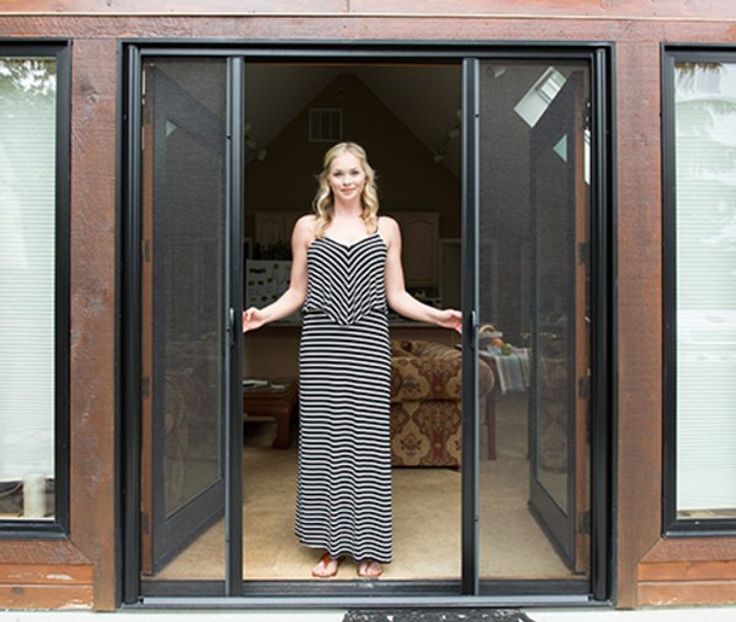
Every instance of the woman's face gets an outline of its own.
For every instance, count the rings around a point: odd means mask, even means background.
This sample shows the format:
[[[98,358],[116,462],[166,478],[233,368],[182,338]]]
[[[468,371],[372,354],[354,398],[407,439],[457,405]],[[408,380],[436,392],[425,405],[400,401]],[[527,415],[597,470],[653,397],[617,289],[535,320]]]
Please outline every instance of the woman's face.
[[[338,156],[332,161],[328,175],[328,181],[333,193],[333,196],[338,197],[346,201],[353,200],[361,197],[365,184],[366,176],[361,163],[357,157],[350,153],[346,152]]]

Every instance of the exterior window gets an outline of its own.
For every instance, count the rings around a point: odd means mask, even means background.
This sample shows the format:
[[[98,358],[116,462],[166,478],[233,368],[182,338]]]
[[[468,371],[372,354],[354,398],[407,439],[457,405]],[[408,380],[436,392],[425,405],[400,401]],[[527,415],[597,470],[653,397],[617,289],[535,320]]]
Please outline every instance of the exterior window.
[[[11,49],[0,47],[0,301],[0,488],[0,531],[32,528],[34,523],[46,528],[63,527],[66,513],[66,484],[63,472],[66,461],[66,395],[67,339],[66,248],[67,174],[63,172],[68,153],[66,104],[59,99],[66,75],[66,49]]]
[[[736,525],[736,323],[736,56],[676,52],[666,56],[665,109],[665,221],[666,251],[665,317],[666,457],[665,523],[668,529],[733,529]]]

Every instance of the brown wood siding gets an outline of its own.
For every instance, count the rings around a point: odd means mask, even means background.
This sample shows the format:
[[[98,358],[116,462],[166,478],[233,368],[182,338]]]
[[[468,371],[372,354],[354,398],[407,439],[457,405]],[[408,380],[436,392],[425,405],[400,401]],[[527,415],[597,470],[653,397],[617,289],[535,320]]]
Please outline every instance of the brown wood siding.
[[[115,602],[115,511],[116,498],[114,471],[115,441],[115,293],[116,145],[116,42],[112,39],[81,39],[75,39],[72,49],[71,200],[71,389],[70,403],[72,448],[70,482],[72,502],[71,529],[73,542],[94,564],[94,602],[98,609],[114,608]]]
[[[607,19],[624,19],[629,18],[660,19],[682,18],[690,20],[729,18],[736,17],[736,6],[729,0],[629,0],[625,2],[602,2],[598,0],[525,0],[522,4],[516,0],[455,0],[433,3],[421,0],[210,0],[206,2],[191,0],[0,0],[0,12],[33,13],[92,13],[116,15],[127,14],[208,15],[222,13],[238,15],[261,14],[372,14],[385,16],[406,15],[418,16],[435,15],[467,17],[482,16],[492,17],[523,16],[532,19],[603,17]]]
[[[516,1],[500,0],[493,4],[494,15],[472,16],[486,10],[487,2],[475,1],[443,3],[443,16],[409,15],[430,10],[425,2],[318,0],[298,3],[221,0],[214,3],[80,1],[0,0],[0,37],[70,37],[73,41],[72,156],[72,219],[71,542],[0,542],[0,602],[15,606],[64,606],[83,603],[105,610],[114,606],[114,457],[115,147],[116,46],[118,37],[241,40],[345,40],[612,41],[616,44],[618,291],[618,423],[617,605],[623,608],[652,603],[730,601],[736,587],[736,548],[730,539],[693,538],[687,543],[661,540],[661,303],[660,80],[659,67],[661,42],[732,43],[736,40],[736,5],[728,1],[619,2],[610,10],[599,1],[550,0],[525,3],[523,16]],[[254,14],[240,17],[112,16],[124,10],[169,13],[205,10]],[[334,13],[333,17],[257,15],[266,12]],[[371,12],[402,12],[402,16],[364,15]],[[9,15],[13,12],[49,12],[45,15]],[[64,11],[99,15],[62,15]],[[60,576],[75,577],[71,584]]]
[[[623,606],[636,606],[636,567],[642,553],[655,544],[660,534],[661,476],[661,285],[661,226],[659,100],[659,48],[651,42],[641,42],[634,34],[631,41],[622,42],[617,49],[617,91],[618,241],[617,245],[619,292],[618,431],[619,437],[618,496],[618,589],[617,602]]]
[[[92,594],[93,586],[93,566],[89,559],[75,546],[67,541],[0,541],[0,602],[4,608],[61,608],[90,607],[93,602]]]

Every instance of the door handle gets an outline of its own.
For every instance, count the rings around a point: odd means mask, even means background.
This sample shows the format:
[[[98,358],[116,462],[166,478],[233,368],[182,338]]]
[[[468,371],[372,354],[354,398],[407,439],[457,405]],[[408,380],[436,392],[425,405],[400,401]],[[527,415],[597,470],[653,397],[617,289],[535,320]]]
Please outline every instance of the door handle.
[[[475,345],[478,329],[478,318],[476,310],[471,310],[466,316],[467,319],[465,328],[470,338],[470,347],[475,350]]]
[[[236,340],[235,337],[235,311],[233,307],[230,307],[228,315],[227,330],[230,335],[230,345],[233,346]]]

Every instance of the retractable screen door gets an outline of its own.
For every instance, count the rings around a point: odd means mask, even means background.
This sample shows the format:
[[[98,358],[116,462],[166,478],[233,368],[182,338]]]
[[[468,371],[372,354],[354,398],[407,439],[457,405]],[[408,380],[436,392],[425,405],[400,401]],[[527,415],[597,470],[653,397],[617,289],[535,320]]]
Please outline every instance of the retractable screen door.
[[[554,58],[481,60],[479,73],[480,129],[479,359],[494,371],[495,387],[486,393],[480,439],[488,446],[480,454],[481,577],[511,579],[579,579],[588,577],[589,559],[590,455],[591,283],[590,242],[591,204],[590,61]]]

